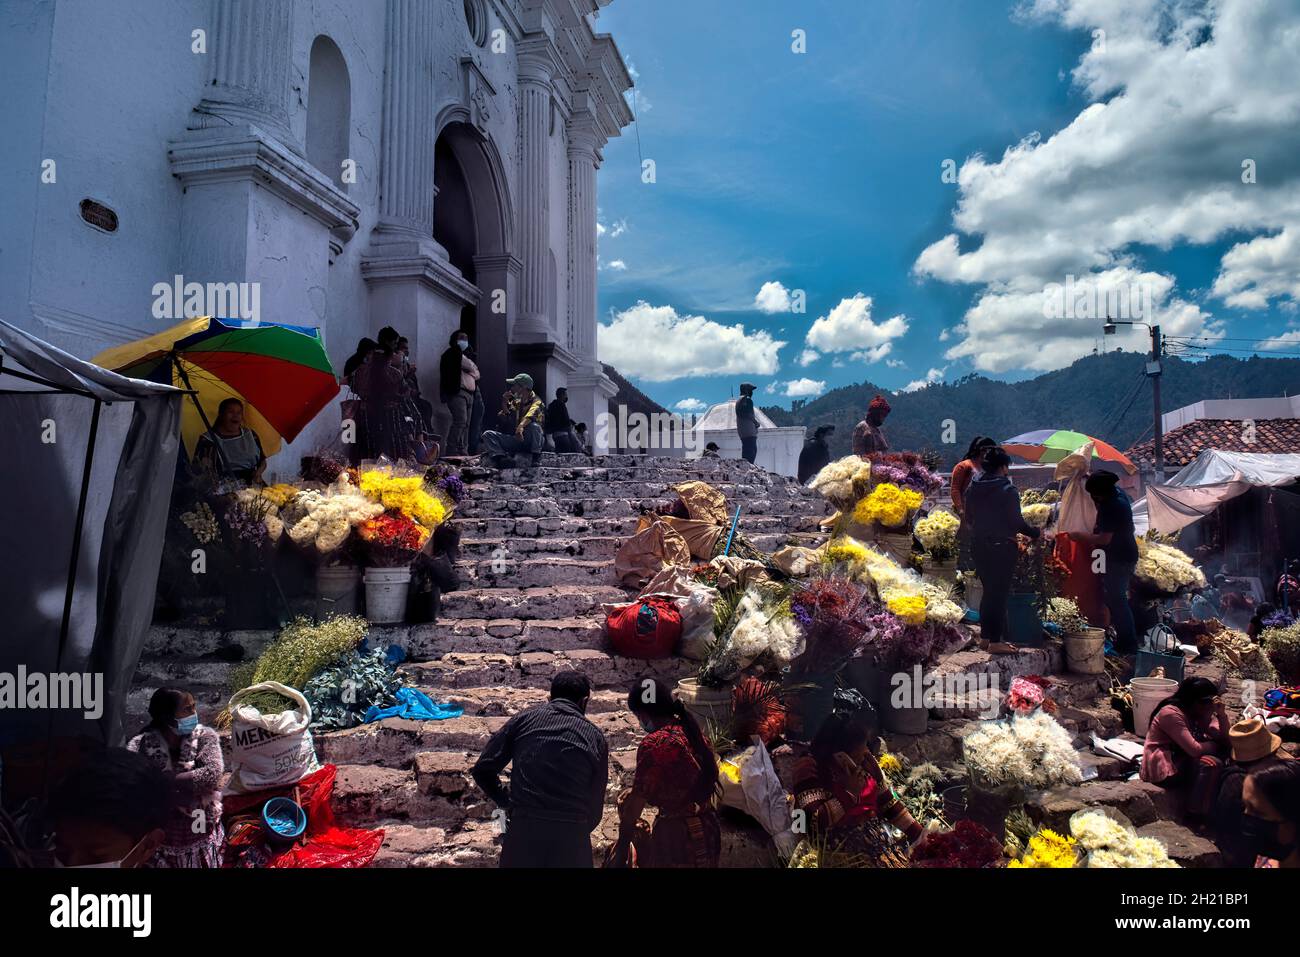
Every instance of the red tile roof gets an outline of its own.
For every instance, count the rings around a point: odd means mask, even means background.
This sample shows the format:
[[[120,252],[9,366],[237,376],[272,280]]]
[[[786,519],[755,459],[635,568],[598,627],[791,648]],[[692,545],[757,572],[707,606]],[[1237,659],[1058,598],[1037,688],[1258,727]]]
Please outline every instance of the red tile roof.
[[[1193,462],[1201,451],[1210,450],[1262,453],[1300,453],[1300,419],[1261,419],[1253,421],[1253,436],[1248,433],[1248,420],[1212,419],[1199,419],[1166,433],[1164,437],[1164,454],[1166,465],[1181,467]],[[1149,440],[1132,447],[1126,453],[1139,468],[1148,467],[1154,464],[1153,441]]]

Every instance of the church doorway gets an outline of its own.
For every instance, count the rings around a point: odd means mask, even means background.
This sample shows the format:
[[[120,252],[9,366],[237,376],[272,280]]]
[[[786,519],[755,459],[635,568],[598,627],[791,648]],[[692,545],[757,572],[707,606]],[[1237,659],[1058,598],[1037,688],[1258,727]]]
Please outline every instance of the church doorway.
[[[496,149],[473,125],[455,120],[444,125],[435,145],[435,171],[434,238],[447,252],[450,262],[479,292],[476,300],[463,305],[459,328],[469,334],[476,352],[481,373],[480,387],[485,401],[488,428],[495,419],[507,376],[508,327],[507,323],[510,220],[508,190]]]

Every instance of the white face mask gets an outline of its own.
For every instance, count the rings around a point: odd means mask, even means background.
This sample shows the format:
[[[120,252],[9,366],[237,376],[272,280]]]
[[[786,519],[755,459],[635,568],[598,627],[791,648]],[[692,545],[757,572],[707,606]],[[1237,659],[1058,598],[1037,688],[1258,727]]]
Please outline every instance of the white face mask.
[[[457,346],[462,350],[467,350],[469,346],[468,340],[457,340]]]

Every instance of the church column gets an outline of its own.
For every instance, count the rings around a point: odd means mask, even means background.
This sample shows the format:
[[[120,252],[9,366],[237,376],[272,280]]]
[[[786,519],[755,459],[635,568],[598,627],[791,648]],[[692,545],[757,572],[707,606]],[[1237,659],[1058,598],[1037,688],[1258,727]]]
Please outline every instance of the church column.
[[[549,145],[552,111],[552,82],[554,67],[548,40],[537,40],[522,46],[519,61],[519,122],[521,146],[519,188],[519,255],[523,268],[520,284],[520,300],[512,330],[512,342],[553,342],[554,334],[548,314],[547,279],[549,268]]]
[[[568,144],[569,182],[569,330],[568,347],[576,356],[589,360],[596,358],[597,246],[596,174],[599,156],[594,121],[590,114],[577,116],[571,121]]]
[[[576,110],[569,125],[568,149],[569,215],[568,255],[569,297],[569,349],[581,365],[568,375],[570,413],[575,420],[587,422],[594,452],[601,455],[608,451],[607,437],[614,429],[600,426],[609,413],[609,403],[618,389],[604,373],[597,354],[597,247],[596,174],[604,141],[588,101],[588,107]]]
[[[450,263],[447,252],[433,237],[435,190],[435,68],[437,5],[426,0],[387,0],[381,141],[379,218],[362,258],[362,274],[369,287],[369,324],[372,335],[385,326],[392,326],[408,338],[425,395],[437,395],[438,360],[452,330],[459,327],[462,307],[478,299],[478,290]]]
[[[425,0],[388,0],[383,98],[380,213],[380,231],[432,240],[434,192],[434,86],[433,82],[434,6]]]
[[[212,0],[212,48],[208,87],[195,115],[195,129],[250,124],[260,126],[296,151],[300,150],[291,133],[289,123],[290,62],[292,46],[293,0]]]

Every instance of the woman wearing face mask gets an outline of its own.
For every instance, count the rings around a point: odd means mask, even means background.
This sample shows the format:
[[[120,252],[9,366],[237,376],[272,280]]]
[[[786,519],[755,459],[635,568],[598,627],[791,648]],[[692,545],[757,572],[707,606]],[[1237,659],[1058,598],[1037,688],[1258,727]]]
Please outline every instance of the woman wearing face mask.
[[[1215,682],[1203,677],[1190,677],[1181,682],[1174,694],[1160,702],[1153,713],[1145,741],[1140,773],[1141,780],[1169,789],[1186,789],[1190,791],[1187,810],[1194,815],[1203,815],[1209,812],[1209,804],[1217,790],[1218,777],[1227,751],[1229,719]]]
[[[220,868],[225,836],[222,824],[221,783],[224,767],[219,737],[213,729],[199,724],[193,695],[179,689],[158,689],[149,704],[150,723],[128,743],[127,748],[146,757],[172,780],[176,799],[167,819],[165,840],[155,856],[146,866],[164,868]]]
[[[91,754],[52,790],[44,815],[54,835],[54,866],[77,868],[133,868],[145,865],[165,838],[165,825],[172,801],[171,787],[166,775],[140,754],[116,747]],[[26,862],[41,867],[36,853],[28,853]]]
[[[1252,773],[1247,778],[1243,787],[1245,810],[1242,821],[1242,838],[1255,847],[1261,859],[1256,866],[1300,867],[1300,762],[1286,761]]]
[[[633,786],[619,797],[620,834],[609,856],[614,865],[659,868],[717,868],[721,846],[720,828],[714,804],[718,788],[718,763],[696,720],[665,684],[656,678],[641,678],[632,684],[627,704],[647,733],[639,745]],[[647,805],[658,808],[653,825],[641,820],[641,813]]]

